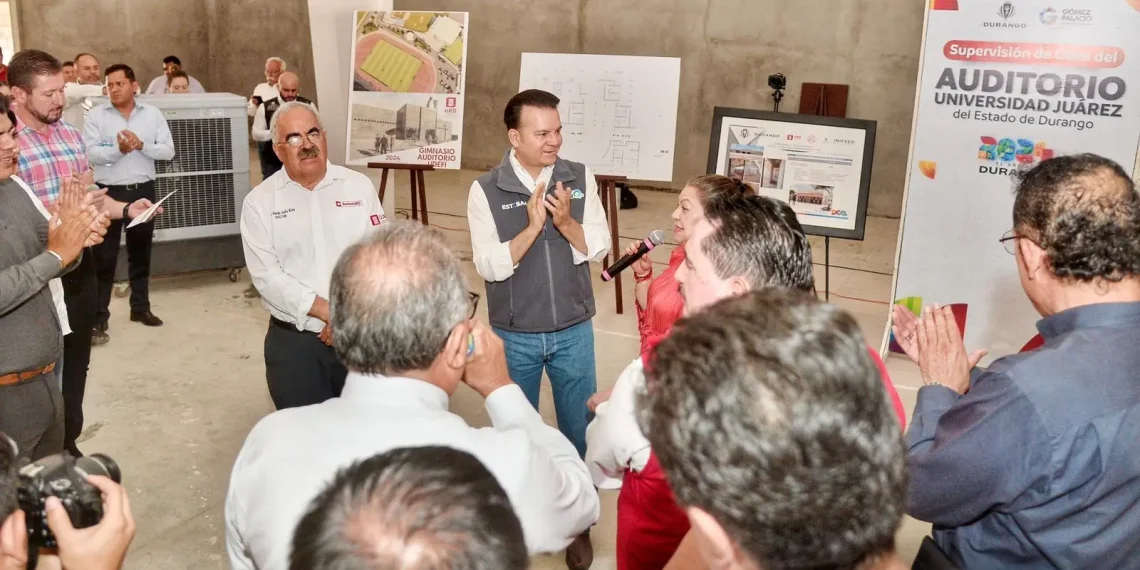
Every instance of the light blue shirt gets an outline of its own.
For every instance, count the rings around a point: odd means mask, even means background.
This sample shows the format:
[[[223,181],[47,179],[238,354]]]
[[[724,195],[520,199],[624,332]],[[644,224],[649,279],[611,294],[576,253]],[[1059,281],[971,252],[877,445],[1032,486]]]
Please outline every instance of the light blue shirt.
[[[136,101],[136,105],[129,117],[124,117],[113,105],[105,104],[92,108],[88,115],[84,132],[84,139],[89,161],[95,172],[95,182],[106,185],[124,185],[141,183],[154,180],[156,176],[155,160],[171,160],[175,155],[174,143],[166,120],[161,110],[154,106]],[[132,151],[124,155],[120,152],[117,136],[122,130],[131,130],[143,143],[143,150]]]

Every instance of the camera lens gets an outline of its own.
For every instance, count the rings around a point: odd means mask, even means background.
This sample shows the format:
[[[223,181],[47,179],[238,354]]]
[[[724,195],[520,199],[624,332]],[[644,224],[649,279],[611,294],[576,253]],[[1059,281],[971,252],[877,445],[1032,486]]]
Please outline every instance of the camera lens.
[[[94,454],[76,459],[76,466],[90,475],[99,475],[107,477],[117,483],[121,483],[121,472],[117,463],[108,456],[103,454]]]

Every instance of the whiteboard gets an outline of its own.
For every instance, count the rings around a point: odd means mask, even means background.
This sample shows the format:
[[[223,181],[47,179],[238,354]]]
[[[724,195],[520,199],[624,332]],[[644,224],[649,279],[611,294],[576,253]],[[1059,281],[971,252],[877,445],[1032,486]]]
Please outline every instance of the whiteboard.
[[[523,53],[520,78],[520,90],[540,89],[553,93],[561,99],[559,109],[563,126],[563,145],[559,154],[564,158],[585,164],[597,174],[625,176],[632,179],[658,181],[672,181],[680,75],[680,58],[603,55]]]

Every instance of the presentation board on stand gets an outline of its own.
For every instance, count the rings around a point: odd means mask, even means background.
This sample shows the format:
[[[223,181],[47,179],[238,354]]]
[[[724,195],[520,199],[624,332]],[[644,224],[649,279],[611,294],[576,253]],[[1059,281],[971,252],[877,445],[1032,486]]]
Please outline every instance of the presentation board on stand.
[[[1036,335],[1035,324],[1039,316],[1022,291],[1015,260],[997,240],[1012,227],[1014,175],[1054,156],[1092,152],[1119,162],[1127,172],[1135,171],[1140,126],[1140,3],[1117,0],[1088,0],[1076,6],[1031,5],[1025,2],[964,2],[941,0],[928,6],[893,296],[894,302],[916,313],[933,303],[953,307],[968,350],[989,349],[989,359],[1016,352]]]
[[[561,98],[559,109],[563,126],[563,144],[560,154],[564,158],[585,164],[596,174],[617,176],[650,181],[672,181],[680,76],[680,58],[607,55],[522,53],[519,90],[542,89]]]
[[[863,120],[716,107],[711,131],[708,172],[728,176],[742,181],[757,194],[790,204],[806,234],[858,240],[863,240],[877,122]]]
[[[461,157],[466,59],[468,43],[468,14],[464,12],[368,11],[355,12],[353,31],[346,148],[346,164],[365,165],[371,162],[430,165],[438,169],[459,169]]]

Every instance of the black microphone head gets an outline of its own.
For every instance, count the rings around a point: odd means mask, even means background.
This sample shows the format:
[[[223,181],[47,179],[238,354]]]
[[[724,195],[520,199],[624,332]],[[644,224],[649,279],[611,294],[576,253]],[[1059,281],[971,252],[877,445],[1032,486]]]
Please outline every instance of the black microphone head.
[[[648,240],[655,246],[662,244],[664,242],[665,236],[663,231],[659,229],[653,231],[648,235]]]

